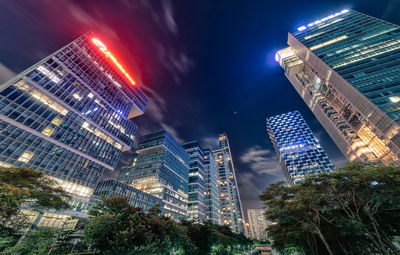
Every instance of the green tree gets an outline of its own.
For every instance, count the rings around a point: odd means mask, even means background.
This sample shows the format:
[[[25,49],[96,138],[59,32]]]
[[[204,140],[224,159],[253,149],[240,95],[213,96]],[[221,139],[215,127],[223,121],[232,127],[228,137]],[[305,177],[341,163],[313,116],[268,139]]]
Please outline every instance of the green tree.
[[[281,182],[270,186],[259,198],[269,207],[266,213],[267,218],[278,224],[270,226],[268,230],[274,241],[274,245],[279,251],[294,250],[308,254],[396,254],[400,251],[392,243],[394,237],[400,234],[400,168],[376,164],[351,163],[331,173],[325,173],[308,177],[303,183],[293,186],[289,186]]]
[[[56,187],[56,182],[41,172],[28,168],[17,167],[9,168],[0,167],[0,229],[3,230],[12,228],[22,223],[23,221],[23,216],[20,212],[20,208],[22,204],[29,208],[34,210],[53,209],[59,210],[69,208],[68,204],[66,200],[68,197],[61,187]]]
[[[15,246],[6,248],[3,252],[0,253],[2,255],[39,255],[48,253],[57,235],[57,231],[50,229],[42,229],[28,233],[26,237],[19,243]]]

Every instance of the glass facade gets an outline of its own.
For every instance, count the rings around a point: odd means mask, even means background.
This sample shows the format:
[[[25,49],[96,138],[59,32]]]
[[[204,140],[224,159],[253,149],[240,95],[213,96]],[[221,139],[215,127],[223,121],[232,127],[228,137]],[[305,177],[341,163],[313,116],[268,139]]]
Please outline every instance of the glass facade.
[[[95,42],[91,32],[82,36],[24,71],[0,86],[0,164],[4,166],[12,165],[31,168],[42,171],[56,180],[58,184],[73,196],[73,207],[77,210],[86,210],[88,206],[81,203],[83,201],[87,202],[105,169],[114,170],[122,151],[130,149],[137,133],[137,126],[129,119],[143,113],[148,100],[146,96],[140,88],[130,82],[115,63],[109,59],[111,53],[107,54]],[[76,196],[83,200],[75,200]]]
[[[189,166],[189,155],[179,143],[167,131],[163,130],[158,132],[143,136],[140,140],[137,152],[138,156],[134,160],[133,166],[124,167],[118,179],[137,189],[138,189],[162,199],[163,203],[163,210],[166,216],[170,216],[177,220],[183,218],[184,220],[187,216],[188,194]]]
[[[374,161],[379,160],[389,163],[394,162],[399,164],[400,146],[400,74],[400,26],[354,11],[345,10],[299,28],[297,32],[289,33],[288,43],[289,47],[278,51],[276,58],[285,71],[286,76],[311,109],[338,146],[349,160]]]
[[[215,159],[217,163],[219,179],[220,197],[221,214],[222,218],[222,224],[230,226],[232,230],[237,233],[245,233],[244,218],[237,181],[228,139],[226,134],[219,134],[219,146],[212,151],[214,155]]]
[[[189,155],[190,159],[189,164],[189,171],[188,194],[188,216],[189,220],[193,220],[196,222],[204,222],[206,218],[205,211],[204,196],[205,192],[204,169],[204,152],[202,148],[197,141],[186,142],[182,145]]]
[[[334,167],[330,160],[301,115],[298,111],[286,113],[267,118],[267,130],[284,171],[286,178],[290,184],[299,184],[307,174],[326,172],[333,171]]]
[[[218,170],[214,155],[210,149],[204,149],[204,175],[205,197],[204,195],[205,212],[207,220],[213,222],[211,223],[222,225],[221,216],[221,209],[219,197],[220,197],[218,181],[219,180],[218,175]]]
[[[92,202],[99,202],[101,197],[105,197],[107,198],[115,196],[127,198],[128,202],[131,206],[142,208],[145,211],[147,211],[157,204],[160,205],[161,211],[163,206],[161,199],[157,197],[134,188],[130,186],[115,180],[107,180],[105,181],[99,182],[94,192],[92,199],[95,200]]]
[[[251,238],[259,240],[263,240],[267,238],[267,232],[266,230],[268,226],[267,221],[264,214],[266,210],[262,209],[248,209],[247,212],[249,221],[250,231]]]

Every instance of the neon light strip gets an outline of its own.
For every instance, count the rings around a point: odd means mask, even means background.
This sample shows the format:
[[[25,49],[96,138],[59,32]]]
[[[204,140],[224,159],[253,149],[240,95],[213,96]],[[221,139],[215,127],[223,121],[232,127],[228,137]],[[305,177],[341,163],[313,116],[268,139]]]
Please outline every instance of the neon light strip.
[[[92,38],[92,42],[98,47],[100,51],[104,53],[106,57],[111,59],[112,61],[125,76],[130,82],[132,85],[136,85],[136,83],[135,82],[125,70],[122,66],[112,54],[102,42],[96,38]]]

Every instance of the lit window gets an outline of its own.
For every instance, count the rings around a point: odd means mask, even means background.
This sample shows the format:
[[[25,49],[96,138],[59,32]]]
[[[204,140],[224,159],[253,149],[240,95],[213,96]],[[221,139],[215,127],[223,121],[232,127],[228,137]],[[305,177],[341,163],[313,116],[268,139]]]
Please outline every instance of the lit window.
[[[58,83],[60,81],[60,77],[59,79],[55,74],[50,71],[45,67],[41,65],[36,69],[46,76],[52,81],[55,83]]]
[[[75,93],[74,92],[73,96],[75,99],[80,100],[81,100],[81,96],[79,94]]]
[[[34,153],[29,151],[25,151],[18,159],[18,161],[26,163],[30,161],[29,160],[33,157]]]
[[[400,102],[400,97],[398,96],[394,96],[389,98],[391,102],[395,103]]]
[[[89,93],[88,96],[89,98],[93,98],[94,95],[91,93]]]
[[[54,129],[50,127],[46,127],[42,132],[43,135],[50,137],[54,130]]]
[[[331,40],[328,41],[311,47],[310,50],[315,50],[326,46],[337,42],[348,38],[349,37],[345,35],[340,37],[339,37],[335,39]]]
[[[50,122],[53,124],[57,126],[61,123],[61,119],[57,117],[56,117]]]

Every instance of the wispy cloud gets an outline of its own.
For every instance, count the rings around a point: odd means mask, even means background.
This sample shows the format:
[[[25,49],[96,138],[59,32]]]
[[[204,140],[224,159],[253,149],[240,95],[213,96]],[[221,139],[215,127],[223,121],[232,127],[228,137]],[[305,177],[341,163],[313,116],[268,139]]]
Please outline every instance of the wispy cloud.
[[[238,179],[242,201],[246,204],[245,208],[260,208],[262,205],[258,198],[258,197],[269,185],[278,181],[285,180],[281,167],[275,155],[271,150],[265,149],[257,145],[249,148],[240,156],[240,162],[248,166],[246,171],[237,171]]]
[[[13,71],[0,62],[0,84],[1,84],[7,81],[16,75]]]

